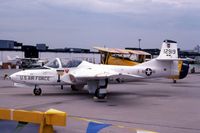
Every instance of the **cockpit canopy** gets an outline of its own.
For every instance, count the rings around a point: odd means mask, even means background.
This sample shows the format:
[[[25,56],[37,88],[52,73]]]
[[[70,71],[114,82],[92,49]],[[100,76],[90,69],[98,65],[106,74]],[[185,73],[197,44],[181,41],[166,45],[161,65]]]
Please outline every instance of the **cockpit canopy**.
[[[46,66],[44,67],[51,68],[71,68],[79,66],[82,62],[81,60],[67,59],[66,59],[57,58],[52,60],[43,66]]]
[[[61,59],[61,63],[63,68],[70,68],[80,66],[78,65],[82,63],[82,61],[80,60],[68,60],[68,61]]]
[[[57,58],[53,60],[44,65],[45,67],[54,68],[59,68],[60,66],[60,64]]]

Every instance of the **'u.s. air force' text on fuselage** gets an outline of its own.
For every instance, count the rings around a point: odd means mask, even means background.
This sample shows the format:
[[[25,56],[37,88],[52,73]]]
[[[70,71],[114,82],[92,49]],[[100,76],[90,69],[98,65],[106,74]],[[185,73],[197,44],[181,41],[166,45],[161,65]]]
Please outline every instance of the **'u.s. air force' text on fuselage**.
[[[50,76],[29,76],[23,75],[19,75],[21,81],[22,80],[35,80],[42,81],[40,80],[46,81],[50,81]]]

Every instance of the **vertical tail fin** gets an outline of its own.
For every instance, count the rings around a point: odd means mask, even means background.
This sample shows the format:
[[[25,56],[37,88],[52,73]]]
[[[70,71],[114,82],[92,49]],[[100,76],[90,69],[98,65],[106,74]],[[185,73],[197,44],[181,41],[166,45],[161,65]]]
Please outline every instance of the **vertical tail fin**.
[[[10,61],[13,59],[8,55],[7,56],[7,60]]]
[[[159,56],[158,55],[157,60],[176,60],[178,59],[178,55],[177,42],[170,40],[164,40],[164,42],[163,42]]]

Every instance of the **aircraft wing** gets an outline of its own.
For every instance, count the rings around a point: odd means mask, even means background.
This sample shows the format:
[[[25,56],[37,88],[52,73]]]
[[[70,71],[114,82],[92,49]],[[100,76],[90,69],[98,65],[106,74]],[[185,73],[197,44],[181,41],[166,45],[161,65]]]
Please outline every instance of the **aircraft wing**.
[[[137,75],[133,75],[129,74],[121,73],[111,70],[106,70],[94,68],[92,69],[93,68],[87,69],[89,68],[85,69],[87,68],[81,69],[82,68],[74,70],[69,73],[71,79],[72,78],[74,80],[81,80],[85,81],[89,80],[93,80],[114,78],[130,78],[128,79],[132,78],[136,79],[143,78],[142,76]],[[65,77],[64,75],[61,79],[61,80],[65,81]]]
[[[74,71],[69,74],[72,75],[77,79],[99,79],[103,78],[102,79],[118,75],[120,74],[114,71],[109,71],[97,69],[93,69],[91,68],[89,69],[79,69]]]

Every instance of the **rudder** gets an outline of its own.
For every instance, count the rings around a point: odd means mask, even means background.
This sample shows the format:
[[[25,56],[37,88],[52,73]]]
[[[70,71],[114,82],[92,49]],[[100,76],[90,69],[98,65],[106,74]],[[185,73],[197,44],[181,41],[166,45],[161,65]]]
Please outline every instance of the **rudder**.
[[[164,40],[163,42],[159,56],[158,55],[157,60],[176,60],[178,59],[178,55],[177,42],[170,40]]]

